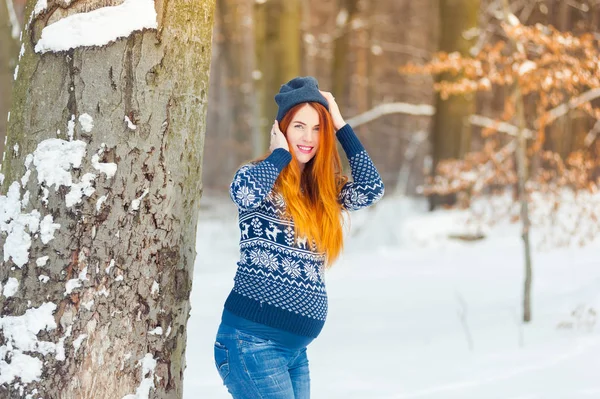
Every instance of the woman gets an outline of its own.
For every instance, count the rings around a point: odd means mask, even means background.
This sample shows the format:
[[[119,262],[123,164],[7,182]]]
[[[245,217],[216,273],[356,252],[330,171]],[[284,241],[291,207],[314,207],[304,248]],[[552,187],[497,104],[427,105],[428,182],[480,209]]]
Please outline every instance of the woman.
[[[283,85],[275,97],[279,110],[271,131],[270,154],[263,159],[249,163],[237,171],[230,187],[230,196],[239,209],[240,257],[232,291],[226,301],[214,348],[216,366],[230,394],[236,399],[306,399],[310,397],[310,381],[306,347],[321,332],[327,313],[327,297],[324,282],[324,267],[332,264],[343,248],[342,211],[356,210],[373,204],[383,196],[384,187],[379,174],[352,129],[344,122],[333,95],[319,90],[317,81],[311,77],[298,77]],[[333,129],[350,162],[353,183],[341,175],[341,165]]]

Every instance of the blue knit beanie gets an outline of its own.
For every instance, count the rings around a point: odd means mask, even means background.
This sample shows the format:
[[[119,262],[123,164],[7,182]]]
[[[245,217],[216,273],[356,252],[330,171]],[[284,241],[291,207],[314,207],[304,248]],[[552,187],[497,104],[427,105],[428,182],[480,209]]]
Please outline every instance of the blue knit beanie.
[[[329,111],[328,103],[324,96],[319,92],[317,80],[314,77],[308,76],[306,77],[296,77],[285,84],[281,86],[279,93],[275,95],[275,100],[279,107],[276,120],[280,122],[288,111],[296,105],[309,102],[316,102],[322,105]]]

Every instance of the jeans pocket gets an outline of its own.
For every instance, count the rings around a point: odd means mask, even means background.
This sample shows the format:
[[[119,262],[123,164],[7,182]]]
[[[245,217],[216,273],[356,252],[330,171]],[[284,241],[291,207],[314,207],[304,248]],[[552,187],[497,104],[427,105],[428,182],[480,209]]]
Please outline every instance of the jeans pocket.
[[[247,343],[255,345],[266,345],[274,343],[271,340],[258,337],[254,335],[240,331],[238,331],[237,338],[243,343]]]
[[[229,358],[229,352],[226,346],[221,343],[216,341],[214,345],[214,353],[215,365],[223,381],[228,376],[230,371]]]

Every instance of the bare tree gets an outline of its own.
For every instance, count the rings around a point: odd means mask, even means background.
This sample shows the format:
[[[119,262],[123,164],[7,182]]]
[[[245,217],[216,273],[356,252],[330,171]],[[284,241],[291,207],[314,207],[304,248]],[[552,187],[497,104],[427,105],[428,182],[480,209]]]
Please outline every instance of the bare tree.
[[[197,216],[202,188],[202,161],[213,20],[214,0],[147,1],[143,0],[94,0],[37,2],[29,0],[26,10],[26,23],[8,131],[7,149],[2,167],[0,206],[0,293],[0,346],[0,396],[4,398],[36,397],[57,398],[181,398],[189,302],[195,250]]]

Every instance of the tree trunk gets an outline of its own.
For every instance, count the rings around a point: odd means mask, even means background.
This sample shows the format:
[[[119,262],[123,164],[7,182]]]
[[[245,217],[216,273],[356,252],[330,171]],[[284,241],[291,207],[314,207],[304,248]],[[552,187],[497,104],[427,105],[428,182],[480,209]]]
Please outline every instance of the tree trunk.
[[[255,13],[256,63],[260,74],[257,78],[256,89],[258,106],[255,111],[260,115],[256,118],[259,128],[255,132],[253,140],[253,156],[256,157],[264,154],[268,147],[268,138],[271,125],[276,118],[277,108],[274,98],[281,85],[300,74],[300,19],[301,13],[299,0],[272,0],[256,4]]]
[[[0,234],[2,245],[0,261],[1,305],[0,398],[19,398],[27,394],[48,398],[141,398],[181,398],[185,365],[186,325],[189,316],[198,209],[202,188],[201,172],[211,46],[214,0],[147,1],[143,0],[79,0],[62,9],[56,4],[36,15],[32,15],[36,1],[29,0],[26,11],[25,52],[20,61],[8,131],[8,140],[0,202]],[[145,26],[105,44],[41,54],[33,50],[54,23],[74,23],[74,17],[109,4],[106,12],[122,13],[134,4],[144,4],[155,26]],[[124,20],[137,22],[143,13],[130,12]],[[84,31],[94,31],[86,22]]]
[[[432,153],[432,172],[435,176],[438,163],[447,158],[461,159],[470,150],[471,134],[471,128],[465,118],[474,113],[474,95],[456,95],[445,100],[437,93],[435,102],[436,112],[433,119],[431,135]],[[464,32],[477,27],[480,0],[440,0],[440,23],[439,50],[446,52],[458,52],[464,55],[469,55],[469,50],[475,41],[465,39]],[[438,206],[444,204],[455,204],[455,196],[442,197],[434,195],[430,197],[430,209],[434,210]],[[452,76],[442,75],[438,80],[451,80]]]
[[[351,81],[349,75],[348,61],[351,26],[352,21],[358,10],[358,0],[339,0],[340,5],[336,21],[336,28],[334,41],[332,75],[332,86],[331,91],[338,99],[336,100],[342,109],[347,109],[350,91],[349,89]]]
[[[218,128],[219,136],[228,137],[231,141],[231,152],[234,156],[226,157],[227,169],[230,173],[234,173],[242,159],[248,157],[243,155],[243,150],[248,143],[250,137],[249,130],[250,122],[247,113],[247,109],[250,102],[247,98],[250,94],[246,88],[250,74],[248,70],[253,65],[246,65],[247,58],[244,54],[248,51],[245,41],[243,20],[248,17],[244,15],[245,8],[238,1],[224,0],[217,0],[217,15],[222,37],[220,44],[222,58],[220,64],[223,69],[222,73],[223,77],[220,84],[225,95],[223,101],[218,105],[216,113],[218,117],[214,126]],[[222,112],[223,108],[227,112]]]
[[[531,303],[532,269],[530,235],[531,224],[529,214],[528,201],[529,201],[526,189],[528,178],[527,140],[525,136],[526,123],[524,113],[524,103],[520,89],[517,82],[515,100],[519,126],[519,133],[517,139],[517,148],[516,152],[517,162],[518,190],[518,195],[520,206],[520,213],[522,228],[522,238],[524,246],[525,273],[523,303],[523,321],[527,322],[531,321]]]
[[[0,1],[0,43],[2,43],[0,50],[0,93],[3,93],[0,97],[0,153],[4,153],[4,142],[6,134],[6,130],[7,120],[6,116],[10,107],[11,95],[14,74],[18,53],[18,42],[20,31],[20,27],[12,0]]]
[[[527,190],[527,185],[529,177],[529,165],[527,153],[527,139],[525,135],[526,128],[525,109],[525,104],[519,81],[517,80],[514,85],[513,94],[515,108],[519,130],[516,139],[516,158],[518,199],[520,204],[520,215],[522,227],[522,238],[524,246],[525,273],[523,297],[523,321],[526,323],[530,322],[532,317],[531,300],[531,291],[533,278],[532,271],[531,248],[530,236],[531,224],[528,205],[529,201]],[[504,18],[505,23],[509,24],[509,0],[503,0]],[[510,39],[511,43],[515,51],[522,51],[514,40]]]

